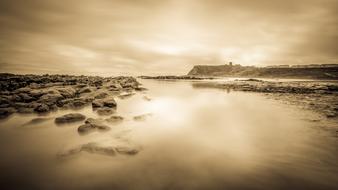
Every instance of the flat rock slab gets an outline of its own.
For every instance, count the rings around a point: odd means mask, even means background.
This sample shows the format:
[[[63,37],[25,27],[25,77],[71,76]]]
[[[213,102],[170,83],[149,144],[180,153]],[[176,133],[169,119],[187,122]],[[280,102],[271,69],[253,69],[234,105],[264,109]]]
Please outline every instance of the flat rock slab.
[[[104,116],[113,115],[111,114],[115,113],[115,109],[106,107],[101,107],[103,108],[97,108],[97,114]]]
[[[104,124],[103,125],[103,120],[99,119],[88,118],[85,122],[85,124],[79,126],[78,129],[78,133],[82,135],[87,134],[96,130],[103,131],[109,131],[110,129],[110,127]]]
[[[35,118],[30,121],[22,125],[24,126],[28,126],[40,124],[52,119],[53,118]]]
[[[69,150],[61,153],[57,154],[58,158],[65,158],[73,155],[78,154],[82,152],[87,152],[93,154],[98,154],[110,156],[115,156],[118,154],[131,156],[135,155],[139,153],[140,149],[135,147],[129,146],[120,146],[116,147],[112,146],[105,146],[95,143],[91,142]]]
[[[108,118],[104,120],[110,123],[119,123],[123,121],[125,119],[121,116],[114,116],[116,115],[112,116],[109,118]]]
[[[153,115],[151,113],[147,113],[147,114],[138,115],[133,117],[134,120],[137,121],[144,121],[149,117]]]
[[[85,120],[86,116],[82,114],[78,113],[69,113],[71,114],[67,114],[60,117],[58,117],[55,119],[55,123],[58,124],[62,124],[74,122]]]

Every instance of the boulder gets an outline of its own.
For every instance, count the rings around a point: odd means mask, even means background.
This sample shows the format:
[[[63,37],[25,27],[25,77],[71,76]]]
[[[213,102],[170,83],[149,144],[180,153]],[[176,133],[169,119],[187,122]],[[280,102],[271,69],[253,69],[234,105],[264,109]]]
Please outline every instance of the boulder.
[[[84,120],[86,117],[85,115],[78,113],[69,113],[71,114],[67,114],[60,117],[58,117],[55,119],[55,123],[60,124],[75,122]]]
[[[48,105],[51,105],[56,104],[57,101],[64,99],[64,98],[61,94],[55,93],[57,94],[51,93],[53,94],[46,94],[40,97],[38,101],[40,103],[44,103]]]
[[[74,98],[76,93],[76,90],[74,88],[70,87],[66,87],[62,88],[59,88],[57,89],[61,95],[65,98]]]

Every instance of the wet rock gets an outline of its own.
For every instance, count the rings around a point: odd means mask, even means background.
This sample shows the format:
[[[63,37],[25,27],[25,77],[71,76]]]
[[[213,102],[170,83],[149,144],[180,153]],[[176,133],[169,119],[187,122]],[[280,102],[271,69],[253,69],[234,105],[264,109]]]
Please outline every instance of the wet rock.
[[[90,88],[86,87],[81,89],[77,92],[80,94],[93,92],[92,91]]]
[[[112,108],[117,106],[117,104],[114,99],[115,98],[108,98],[110,99],[105,99],[103,102],[103,106],[109,107]]]
[[[149,89],[142,87],[141,87],[136,87],[135,90],[138,91],[145,91]]]
[[[143,96],[143,99],[147,101],[152,101],[150,100],[152,99],[147,96]]]
[[[89,144],[82,145],[80,149],[80,151],[84,151],[89,153],[102,154],[106,155],[113,156],[117,153],[116,152],[114,148],[115,147],[107,147],[99,146],[98,144],[94,143],[87,143]]]
[[[333,112],[330,112],[326,113],[326,115],[327,118],[332,118],[337,117],[337,114]]]
[[[53,118],[35,118],[30,121],[24,124],[23,126],[27,126],[40,124],[47,121],[51,120]]]
[[[31,92],[30,90],[30,95],[35,98],[38,99],[39,98],[44,94],[46,94],[41,90],[32,90]]]
[[[93,127],[93,125],[86,123],[87,124],[80,125],[78,128],[78,132],[81,134],[86,134],[96,129]]]
[[[106,119],[107,122],[112,123],[118,123],[123,121],[125,119],[123,117],[119,116],[111,116],[111,117]]]
[[[34,108],[33,108],[19,107],[21,108],[17,108],[17,112],[20,113],[27,114],[34,113],[35,109],[34,111]]]
[[[127,146],[118,146],[118,147],[102,145],[101,145],[97,143],[91,142],[80,146],[58,154],[57,155],[58,158],[65,158],[78,154],[82,152],[85,152],[93,154],[99,154],[109,156],[115,156],[118,154],[132,156],[136,155],[139,151],[139,149],[135,147]]]
[[[65,98],[74,98],[76,93],[76,90],[74,88],[70,87],[66,87],[62,88],[59,88],[57,89],[61,95]]]
[[[74,99],[74,101],[72,103],[72,107],[73,107],[77,108],[82,107],[86,105],[87,105],[87,101],[86,101],[82,99]]]
[[[102,92],[96,95],[95,96],[94,98],[97,99],[103,99],[107,97],[109,95],[105,92]]]
[[[137,115],[139,116],[135,116],[132,118],[136,121],[145,121],[149,116],[153,116],[152,115],[151,113],[146,113],[148,114]]]
[[[78,132],[81,134],[86,134],[90,132],[92,132],[96,130],[106,131],[110,130],[110,126],[109,128],[108,126],[103,124],[103,120],[97,119],[89,118],[84,122],[86,123],[78,127]]]
[[[15,113],[16,110],[13,108],[0,108],[0,119],[2,119],[6,118],[12,114]]]
[[[39,113],[42,113],[50,111],[49,106],[45,104],[40,104],[33,110]]]
[[[132,92],[123,92],[119,94],[121,95],[117,96],[121,99],[123,99],[131,97],[132,96],[136,94]]]
[[[19,95],[21,99],[22,102],[30,102],[36,100],[34,97],[32,97],[26,93],[20,93]]]
[[[34,111],[39,113],[57,109],[57,107],[70,108],[75,108],[82,107],[90,103],[95,99],[103,101],[94,102],[92,107],[108,107],[112,108],[116,107],[116,101],[109,95],[117,95],[121,93],[121,98],[131,96],[130,92],[139,88],[139,84],[134,77],[103,77],[81,76],[59,75],[24,75],[0,74],[0,87],[1,91],[0,96],[0,108],[14,108],[22,113],[31,112],[32,107]],[[34,106],[16,106],[17,103],[34,103]],[[109,91],[114,91],[113,93]]]
[[[101,107],[103,108],[97,108],[97,113],[100,115],[110,115],[114,113],[116,111],[114,109],[106,107]]]
[[[139,151],[140,150],[130,147],[116,147],[116,152],[120,154],[129,155],[136,155]]]
[[[69,113],[71,114],[67,114],[60,117],[55,118],[55,123],[60,124],[75,122],[84,120],[87,117],[82,114],[76,113]]]
[[[94,100],[92,103],[92,107],[95,108],[103,107],[103,105],[104,105],[102,100]]]
[[[43,103],[49,105],[53,105],[57,103],[57,101],[64,99],[62,95],[57,93],[58,94],[46,94],[40,97],[38,101],[39,103]]]

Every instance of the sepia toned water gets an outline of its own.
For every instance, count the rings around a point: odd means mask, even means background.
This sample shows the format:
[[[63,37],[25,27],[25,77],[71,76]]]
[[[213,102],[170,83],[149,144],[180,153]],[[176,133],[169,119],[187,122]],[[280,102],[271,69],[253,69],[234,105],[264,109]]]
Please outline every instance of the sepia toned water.
[[[118,107],[116,115],[124,116],[124,122],[111,126],[112,130],[105,132],[94,132],[87,135],[78,135],[77,128],[82,122],[59,126],[54,124],[54,117],[67,113],[78,112],[94,118],[100,117],[89,106],[79,110],[63,110],[45,115],[15,115],[0,122],[0,176],[1,186],[10,189],[133,189],[141,190],[147,189],[334,189],[338,188],[338,140],[336,132],[336,123],[324,120],[318,114],[268,99],[264,95],[255,93],[233,92],[215,89],[194,89],[191,81],[178,81],[174,82],[164,81],[142,80],[141,82],[149,91],[137,94],[129,98],[117,100]],[[108,155],[83,152],[63,158],[57,157],[60,153],[90,142],[100,143],[109,146],[125,146],[136,147],[140,152],[135,155]],[[26,124],[32,119],[37,117],[51,118],[49,120],[36,124]],[[146,114],[145,120],[135,121],[132,117]]]

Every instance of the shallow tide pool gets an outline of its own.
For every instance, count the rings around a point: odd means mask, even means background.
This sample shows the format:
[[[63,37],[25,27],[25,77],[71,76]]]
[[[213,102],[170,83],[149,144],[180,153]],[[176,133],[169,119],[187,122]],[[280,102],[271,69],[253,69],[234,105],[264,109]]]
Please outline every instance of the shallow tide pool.
[[[90,106],[77,110],[61,110],[45,115],[14,115],[7,119],[0,121],[0,148],[1,152],[0,167],[0,185],[12,188],[33,189],[203,189],[338,189],[338,140],[336,132],[337,124],[322,120],[318,114],[269,99],[258,93],[232,92],[216,89],[204,89],[194,88],[191,81],[165,81],[143,80],[140,82],[149,90],[124,99],[116,99],[118,106],[115,114],[124,117],[124,122],[109,125],[112,129],[107,132],[95,132],[85,135],[78,135],[77,128],[84,121],[60,126],[54,123],[54,118],[67,113],[81,113],[91,118],[108,117],[97,115]],[[135,155],[109,155],[84,152],[60,158],[60,154],[79,146],[93,142],[111,147],[124,146],[137,148],[139,152]],[[41,117],[50,119],[37,124],[27,124],[32,118]],[[133,118],[139,115],[145,115],[140,121]]]

